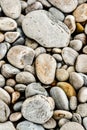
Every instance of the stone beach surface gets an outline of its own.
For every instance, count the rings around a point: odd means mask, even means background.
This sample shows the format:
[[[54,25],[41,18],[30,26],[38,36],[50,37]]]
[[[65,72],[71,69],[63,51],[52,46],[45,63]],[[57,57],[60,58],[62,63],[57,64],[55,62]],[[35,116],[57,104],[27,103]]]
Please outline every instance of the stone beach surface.
[[[87,130],[87,0],[0,0],[0,130]]]

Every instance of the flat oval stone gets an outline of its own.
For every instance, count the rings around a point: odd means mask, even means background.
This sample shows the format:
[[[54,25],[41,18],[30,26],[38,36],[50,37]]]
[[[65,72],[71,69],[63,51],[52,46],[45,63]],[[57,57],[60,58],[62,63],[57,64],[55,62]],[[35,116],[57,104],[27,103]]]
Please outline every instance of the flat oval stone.
[[[19,110],[20,112],[22,107],[23,101],[18,101],[20,102],[15,103],[13,107],[13,110],[18,112]]]
[[[53,118],[50,118],[47,122],[43,124],[43,127],[47,129],[51,129],[56,127],[57,123],[56,122]]]
[[[35,78],[31,73],[25,71],[18,73],[16,76],[16,81],[19,83],[24,84],[28,84],[34,82],[35,82]],[[20,77],[21,77],[21,78],[20,79]]]
[[[58,87],[62,88],[64,92],[65,92],[68,97],[69,98],[73,96],[76,96],[76,92],[73,86],[70,84],[66,82],[58,82],[57,85]]]
[[[21,12],[21,5],[20,0],[13,0],[15,1],[5,0],[4,1],[2,0],[0,2],[2,9],[6,16],[10,17],[14,19],[16,19],[20,16]]]
[[[58,109],[65,110],[69,110],[69,107],[68,104],[69,106],[68,102],[69,104],[68,99],[65,93],[61,88],[57,87],[54,87],[50,89],[50,94],[54,100],[56,105]]]
[[[10,96],[4,89],[0,88],[0,99],[4,101],[5,103],[10,104],[11,98]]]
[[[30,66],[32,64],[34,57],[35,54],[33,49],[30,48],[25,46],[19,45],[12,47],[8,52],[7,57],[8,61],[13,65],[18,68],[23,69],[25,65],[29,64]]]
[[[20,92],[24,92],[27,86],[23,84],[16,84],[15,86],[15,90]]]
[[[87,102],[87,87],[83,87],[79,90],[78,95],[78,101],[82,103],[83,103]]]
[[[21,119],[22,117],[22,116],[21,112],[14,112],[16,113],[12,113],[9,118],[11,122],[15,122]]]
[[[37,95],[26,99],[23,103],[22,108],[22,113],[24,118],[30,121],[35,123],[42,124],[46,122],[52,117],[53,113],[53,109],[47,97],[42,95]]]
[[[16,130],[12,122],[8,121],[4,123],[0,123],[0,129],[3,130]]]
[[[5,31],[11,31],[16,29],[17,27],[17,23],[15,22],[16,21],[8,17],[0,17],[0,30]]]
[[[75,67],[77,72],[86,73],[87,73],[87,61],[86,63],[87,59],[87,55],[83,54],[82,54],[78,56],[76,62],[76,66]]]
[[[69,47],[64,47],[66,48],[63,48],[62,52],[62,56],[65,63],[70,65],[74,65],[76,59],[78,55],[78,52],[77,52],[73,49]]]
[[[22,23],[22,28],[26,36],[30,38],[35,40],[36,41],[41,45],[47,48],[58,47],[63,47],[68,46],[70,37],[70,31],[67,26],[63,23],[59,21],[57,21],[57,24],[55,21],[52,15],[50,14],[49,13],[49,12],[42,10],[36,10],[38,11],[33,11],[26,15]],[[46,36],[45,34],[44,36],[45,32],[47,32]],[[32,26],[29,26],[30,25]]]
[[[78,1],[76,0],[67,0],[69,1],[63,0],[48,0],[51,4],[59,9],[63,12],[68,13],[72,12],[77,6],[78,5]]]
[[[87,103],[82,103],[84,104],[79,104],[77,108],[76,113],[80,114],[82,118],[83,117],[86,117],[87,115]]]
[[[23,121],[19,123],[18,122],[16,129],[19,130],[45,130],[41,125],[35,124],[31,122],[27,121]]]
[[[4,103],[0,98],[0,123],[3,122],[7,121],[8,118],[10,114],[10,110],[6,103]]]
[[[73,14],[75,18],[76,22],[83,22],[87,20],[87,3],[82,3],[84,4],[79,5],[76,9]]]
[[[83,126],[81,124],[74,122],[68,122],[59,129],[61,130],[76,130],[74,129],[79,130],[85,130]]]
[[[6,43],[4,42],[2,43],[0,43],[0,60],[4,58],[6,54],[8,49]]]
[[[20,72],[20,70],[9,64],[3,64],[2,69],[1,67],[1,72],[4,77],[9,78],[14,76]]]
[[[82,46],[83,45],[81,40],[71,40],[70,43],[70,47],[77,51],[81,50]]]
[[[38,78],[42,83],[47,84],[51,84],[53,81],[55,77],[56,63],[56,61],[51,55],[47,54],[40,54],[36,59],[35,66],[36,64],[36,73]]]
[[[40,83],[33,83],[29,84],[26,88],[25,93],[26,98],[36,95],[41,95],[48,96],[48,94],[44,87],[42,87]]]
[[[70,99],[70,108],[71,110],[75,110],[77,107],[77,97],[76,96],[72,96]]]

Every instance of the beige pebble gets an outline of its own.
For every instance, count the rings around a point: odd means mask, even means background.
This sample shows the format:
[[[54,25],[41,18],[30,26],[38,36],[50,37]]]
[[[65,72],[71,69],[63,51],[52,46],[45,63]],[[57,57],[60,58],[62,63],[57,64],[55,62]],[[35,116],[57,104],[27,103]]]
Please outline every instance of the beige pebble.
[[[70,108],[71,110],[75,110],[77,107],[77,97],[76,96],[72,96],[70,99]]]
[[[4,34],[0,32],[0,42],[3,42],[4,40]]]
[[[14,104],[20,97],[20,92],[14,91],[12,94],[12,104]]]
[[[69,76],[69,74],[67,70],[63,69],[57,69],[56,72],[56,77],[58,81],[64,81],[68,80]]]
[[[13,79],[7,79],[6,84],[8,86],[14,87],[16,83],[17,82]]]
[[[33,49],[36,49],[38,47],[38,43],[35,41],[28,38],[26,38],[25,41],[25,45]]]
[[[47,122],[43,124],[43,127],[47,129],[51,129],[56,127],[56,125],[57,125],[55,120],[52,118],[50,118]]]
[[[11,122],[15,122],[21,119],[22,115],[21,112],[14,112],[16,113],[12,113],[9,118]]]
[[[75,72],[75,70],[74,66],[69,66],[67,69],[67,70],[70,75],[71,72]]]
[[[78,101],[82,103],[83,103],[87,102],[87,87],[83,87],[79,90],[78,95]]]
[[[59,54],[63,51],[62,50],[58,48],[53,48],[52,51],[52,53],[56,53]]]
[[[76,35],[75,35],[74,39],[82,41],[82,42],[85,46],[86,42],[86,37],[85,33],[81,33]]]
[[[4,89],[10,94],[11,94],[15,91],[14,90],[13,88],[9,86],[5,86]]]
[[[65,118],[61,118],[58,123],[59,127],[62,127],[65,123],[69,122],[69,120]]]
[[[83,45],[81,40],[71,40],[70,43],[70,47],[76,50],[76,51],[80,51],[82,47],[82,45]]]
[[[55,110],[53,116],[54,119],[58,120],[62,118],[71,119],[72,117],[72,113],[67,111],[61,110]]]

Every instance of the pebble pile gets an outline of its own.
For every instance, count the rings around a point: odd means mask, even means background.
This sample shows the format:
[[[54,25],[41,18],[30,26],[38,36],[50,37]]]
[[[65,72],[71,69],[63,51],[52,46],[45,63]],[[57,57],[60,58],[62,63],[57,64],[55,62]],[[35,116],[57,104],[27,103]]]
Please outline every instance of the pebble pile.
[[[0,130],[87,130],[87,0],[0,0]]]

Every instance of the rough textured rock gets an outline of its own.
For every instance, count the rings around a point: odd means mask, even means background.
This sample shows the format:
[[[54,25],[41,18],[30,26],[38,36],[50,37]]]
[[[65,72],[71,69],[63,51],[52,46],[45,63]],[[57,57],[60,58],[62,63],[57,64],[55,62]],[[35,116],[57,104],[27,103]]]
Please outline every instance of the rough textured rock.
[[[52,16],[46,11],[40,10],[36,11],[33,11],[27,15],[26,14],[25,18],[22,23],[22,27],[25,34],[27,36],[30,38],[34,39],[35,40],[41,45],[48,48],[57,47],[64,47],[68,45],[69,43],[70,36],[70,32],[68,28],[64,23],[60,22],[60,21],[56,23],[56,22],[52,20]],[[45,33],[46,31],[46,35],[44,35]],[[29,26],[30,25],[32,26]]]

